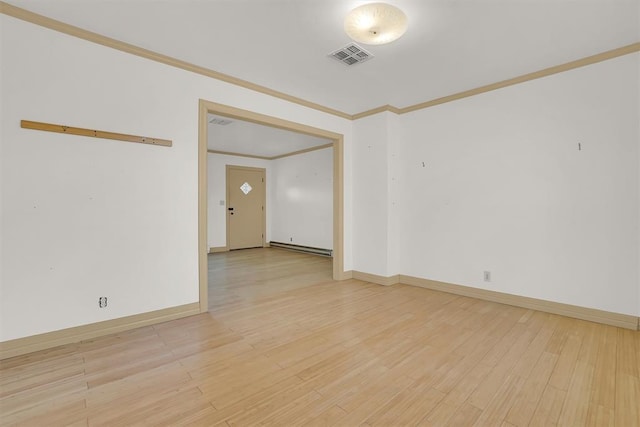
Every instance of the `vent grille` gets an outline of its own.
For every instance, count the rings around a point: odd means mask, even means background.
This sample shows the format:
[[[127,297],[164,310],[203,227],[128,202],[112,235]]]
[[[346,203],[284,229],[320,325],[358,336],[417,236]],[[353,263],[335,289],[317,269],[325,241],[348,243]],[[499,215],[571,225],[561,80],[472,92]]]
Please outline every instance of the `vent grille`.
[[[329,56],[347,65],[352,65],[366,61],[374,57],[373,55],[354,43],[348,45],[329,54]]]
[[[209,123],[219,125],[227,125],[233,123],[233,121],[229,119],[225,119],[218,117],[213,117],[209,122]]]

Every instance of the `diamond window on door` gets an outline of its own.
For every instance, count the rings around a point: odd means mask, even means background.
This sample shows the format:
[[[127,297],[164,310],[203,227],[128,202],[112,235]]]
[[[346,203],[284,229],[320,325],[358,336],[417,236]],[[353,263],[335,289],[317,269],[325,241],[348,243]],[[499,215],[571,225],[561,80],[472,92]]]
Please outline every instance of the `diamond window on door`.
[[[245,182],[246,183],[242,184],[240,188],[242,192],[246,195],[252,190],[252,188],[249,183]]]

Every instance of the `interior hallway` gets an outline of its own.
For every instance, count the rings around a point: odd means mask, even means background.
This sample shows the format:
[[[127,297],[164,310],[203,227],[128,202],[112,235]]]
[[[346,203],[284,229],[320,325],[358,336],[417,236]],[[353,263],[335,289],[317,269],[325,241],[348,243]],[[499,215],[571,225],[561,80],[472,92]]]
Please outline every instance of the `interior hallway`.
[[[331,258],[272,248],[257,248],[208,255],[209,273],[208,277],[209,289],[209,310],[215,313],[222,309],[230,309],[244,303],[250,303],[259,297],[276,294],[282,292],[325,282],[332,282],[332,262]]]
[[[332,282],[330,259],[275,249],[259,249],[209,255],[211,313],[204,314],[15,358],[0,362],[0,409],[2,425],[128,425],[139,423],[162,425],[342,425],[514,425],[638,425],[640,393],[640,336],[637,332],[404,285],[385,287],[355,280]]]

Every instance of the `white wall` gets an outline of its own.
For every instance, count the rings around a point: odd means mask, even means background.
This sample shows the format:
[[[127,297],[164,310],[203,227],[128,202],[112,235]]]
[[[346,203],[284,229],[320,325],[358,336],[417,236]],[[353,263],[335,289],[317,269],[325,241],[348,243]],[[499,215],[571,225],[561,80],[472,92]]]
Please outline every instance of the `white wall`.
[[[327,148],[273,160],[272,197],[272,204],[270,210],[272,217],[271,241],[290,243],[298,245],[329,249],[333,249],[333,148]]]
[[[402,273],[414,276],[632,315],[640,315],[639,254],[639,185],[638,174],[639,116],[639,54],[634,54],[401,116],[402,131],[399,194],[402,247],[400,253]],[[493,281],[483,282],[483,270],[491,270]]]
[[[399,201],[399,196],[405,191],[400,187],[402,171],[405,166],[401,161],[400,153],[402,148],[403,136],[401,117],[395,114],[387,113],[387,149],[388,153],[387,166],[387,190],[388,194],[387,207],[388,211],[387,224],[387,272],[386,276],[401,274],[401,268],[400,261],[401,249],[404,244],[400,230],[402,207]]]
[[[226,165],[232,165],[262,168],[266,169],[266,241],[270,241],[272,213],[271,208],[273,204],[271,196],[273,192],[271,161],[267,160],[236,156],[208,153],[208,247],[222,247],[226,246],[226,214],[227,210],[226,201]],[[219,204],[223,201],[224,205]]]
[[[638,212],[640,208],[638,130],[638,54],[631,55],[398,117],[387,112],[352,122],[208,78],[166,66],[0,15],[2,66],[1,82],[0,199],[0,341],[194,302],[198,300],[197,229],[197,134],[198,99],[205,99],[345,134],[344,268],[384,275],[400,273],[640,316]],[[167,148],[20,129],[19,121],[23,119],[172,139],[175,145]],[[97,297],[110,296],[108,309],[97,309]],[[481,282],[482,270],[492,270],[493,282]]]
[[[267,188],[266,225],[266,241],[290,242],[295,244],[329,249],[333,249],[333,150],[329,148],[273,160],[259,159],[208,153],[208,247],[226,247],[226,184],[225,165],[235,165],[265,168]],[[220,205],[220,200],[225,201],[225,206]]]
[[[0,198],[2,202],[0,280],[0,341],[2,341],[198,301],[197,191],[197,159],[198,99],[205,99],[345,134],[345,210],[351,209],[351,122],[245,89],[134,56],[0,15],[2,70],[0,90],[2,116]],[[23,119],[172,139],[174,147],[168,148],[20,129],[19,121]],[[345,214],[345,269],[351,269],[351,214]],[[97,298],[103,295],[110,297],[108,309],[97,309]]]
[[[389,223],[389,158],[389,151],[390,139],[388,131],[391,113],[381,113],[354,121],[354,143],[353,178],[353,215],[354,219],[353,238],[353,256],[354,270],[378,275],[387,276],[394,274],[389,269],[388,235],[390,230]]]

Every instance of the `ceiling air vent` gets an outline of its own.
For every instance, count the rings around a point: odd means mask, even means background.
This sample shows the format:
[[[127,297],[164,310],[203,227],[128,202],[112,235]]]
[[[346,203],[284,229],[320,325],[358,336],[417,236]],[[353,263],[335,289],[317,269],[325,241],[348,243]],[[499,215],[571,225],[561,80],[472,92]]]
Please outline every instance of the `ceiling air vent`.
[[[329,54],[329,56],[337,60],[342,62],[347,65],[352,65],[366,61],[374,57],[372,54],[366,51],[357,45],[352,43],[344,47]]]
[[[219,125],[227,125],[233,122],[232,120],[218,117],[213,117],[209,122],[209,123]]]

